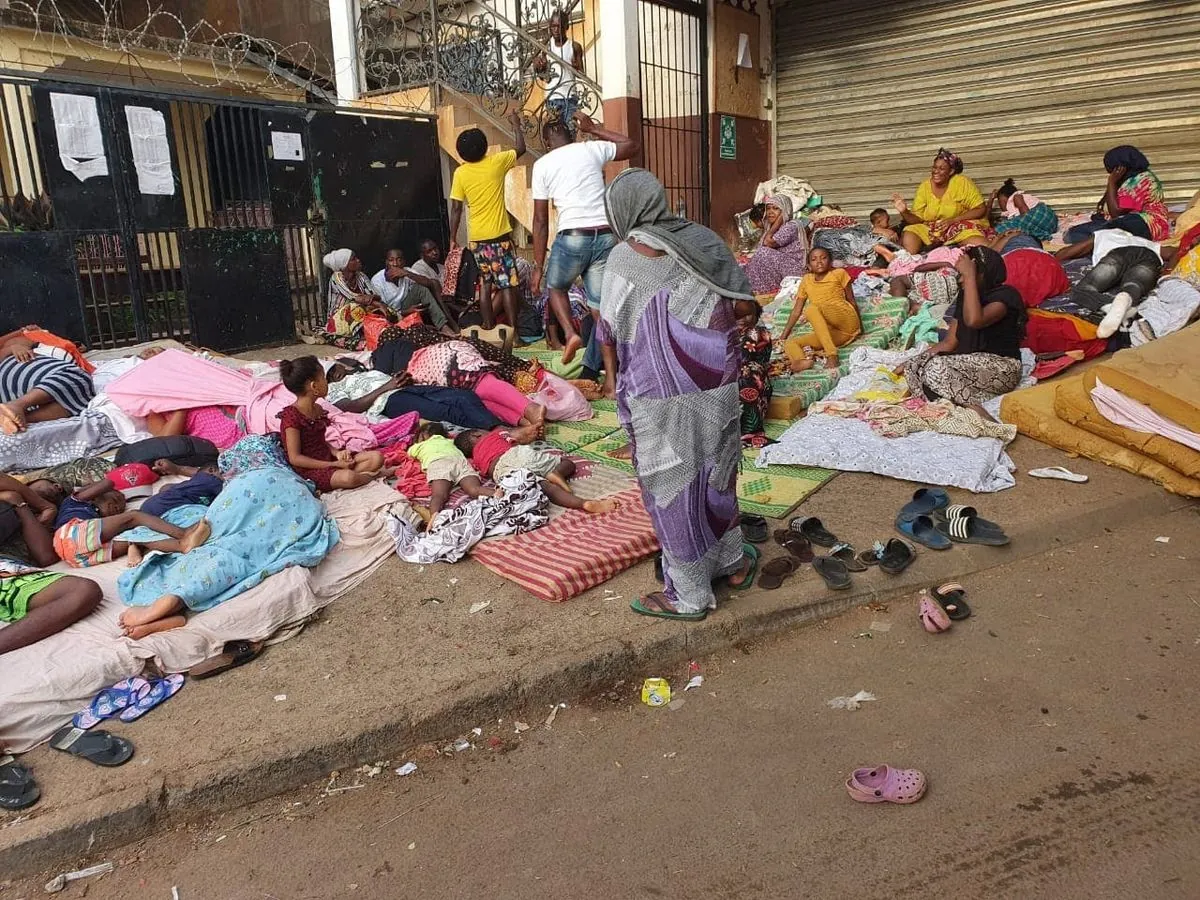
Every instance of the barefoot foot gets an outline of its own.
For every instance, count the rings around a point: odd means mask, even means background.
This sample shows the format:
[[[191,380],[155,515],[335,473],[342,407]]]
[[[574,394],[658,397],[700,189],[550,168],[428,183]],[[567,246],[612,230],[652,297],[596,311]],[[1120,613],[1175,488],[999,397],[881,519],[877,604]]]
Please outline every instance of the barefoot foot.
[[[577,333],[568,339],[563,349],[561,361],[564,364],[570,363],[578,351],[584,345],[581,338]]]
[[[200,522],[188,529],[180,543],[182,553],[187,553],[204,544],[207,540],[211,533],[211,526],[207,519],[202,519]]]
[[[0,430],[5,434],[11,435],[25,430],[26,424],[25,411],[11,404],[0,404]]]
[[[631,445],[627,444],[614,450],[608,451],[606,455],[617,460],[631,460],[632,456],[632,450]]]
[[[144,555],[141,546],[137,544],[130,544],[126,554],[126,566],[129,568],[135,568],[143,561]]]
[[[619,502],[611,498],[604,498],[604,499],[584,501],[583,510],[588,513],[595,515],[609,513],[616,511],[620,506]]]
[[[182,627],[186,624],[186,618],[180,615],[159,619],[144,625],[136,626],[127,632],[127,636],[134,640],[139,640],[152,634],[164,631]]]

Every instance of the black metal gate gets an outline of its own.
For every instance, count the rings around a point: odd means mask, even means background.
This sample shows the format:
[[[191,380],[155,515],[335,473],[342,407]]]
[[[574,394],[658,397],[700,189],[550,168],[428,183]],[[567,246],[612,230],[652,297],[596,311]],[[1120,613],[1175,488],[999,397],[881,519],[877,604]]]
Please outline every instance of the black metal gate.
[[[638,13],[643,150],[646,167],[657,175],[665,186],[672,209],[698,222],[707,223],[709,212],[707,46],[707,6],[704,0],[637,0]]]
[[[331,247],[352,246],[368,267],[382,262],[385,249],[397,245],[413,255],[421,238],[446,239],[437,131],[427,118],[340,112],[326,107],[139,91],[75,83],[0,79],[0,332],[34,321],[96,349],[167,337],[226,351],[294,340],[297,325],[319,330],[326,312],[321,256]]]

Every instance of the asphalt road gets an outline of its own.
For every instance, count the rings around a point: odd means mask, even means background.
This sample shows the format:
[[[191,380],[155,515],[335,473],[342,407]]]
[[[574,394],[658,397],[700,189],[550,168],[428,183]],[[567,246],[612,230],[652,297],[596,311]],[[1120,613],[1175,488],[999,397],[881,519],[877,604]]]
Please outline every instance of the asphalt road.
[[[482,723],[472,749],[443,756],[430,747],[389,760],[379,773],[345,772],[301,791],[170,832],[106,857],[118,864],[113,874],[69,886],[62,898],[171,898],[174,886],[180,900],[338,898],[856,898],[1200,898],[1200,776],[1195,766],[1200,658],[1200,516],[1188,510],[974,576],[966,582],[975,616],[937,637],[920,630],[912,597],[883,610],[863,608],[813,628],[697,661],[705,682],[674,709],[650,709],[637,700],[637,683],[559,710],[547,729],[548,707]],[[852,767],[881,763],[922,769],[931,784],[923,801],[911,806],[859,805],[842,785]],[[855,712],[830,709],[826,700],[864,689],[879,697]],[[42,878],[0,888],[0,900],[40,896]],[[680,692],[689,671],[660,673]],[[392,769],[415,759],[417,774],[400,778]],[[533,726],[516,734],[516,720]]]

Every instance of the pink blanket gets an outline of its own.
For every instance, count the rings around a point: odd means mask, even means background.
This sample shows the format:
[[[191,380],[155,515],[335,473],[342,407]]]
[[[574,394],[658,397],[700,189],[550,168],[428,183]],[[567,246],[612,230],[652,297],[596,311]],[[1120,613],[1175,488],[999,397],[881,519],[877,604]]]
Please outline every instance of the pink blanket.
[[[234,406],[242,409],[249,434],[279,433],[279,413],[297,399],[281,382],[256,378],[246,373],[176,350],[167,350],[143,362],[108,385],[106,392],[116,405],[129,415],[145,418],[151,413],[168,413],[176,410],[212,406]],[[325,436],[332,446],[356,452],[385,444],[411,433],[417,421],[417,413],[412,413],[391,422],[373,426],[360,414],[345,412],[321,399],[320,404],[331,420]]]

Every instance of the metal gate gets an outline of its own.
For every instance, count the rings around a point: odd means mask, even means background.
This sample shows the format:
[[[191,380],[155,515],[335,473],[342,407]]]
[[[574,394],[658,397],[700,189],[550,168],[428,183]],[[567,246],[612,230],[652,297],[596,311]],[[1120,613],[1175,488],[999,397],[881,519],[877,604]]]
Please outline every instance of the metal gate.
[[[422,237],[446,238],[436,129],[423,117],[345,115],[326,107],[236,100],[14,78],[0,80],[0,332],[34,321],[96,349],[167,337],[226,351],[294,340],[297,324],[318,330],[327,310],[320,258],[330,247],[351,246],[370,267],[393,245],[414,253]]]
[[[709,213],[707,49],[707,6],[704,0],[638,0],[640,76],[643,117],[642,133],[645,164],[664,184],[672,209],[698,222],[707,223]]]

